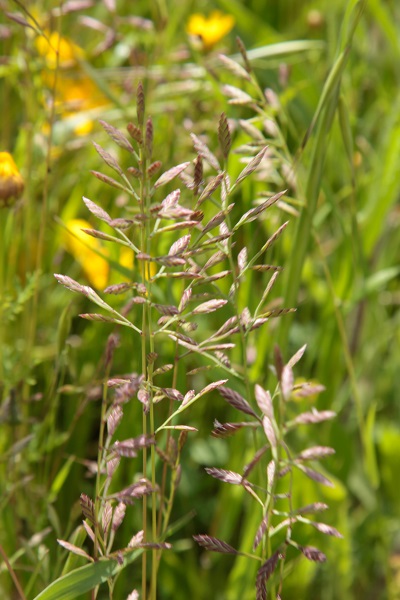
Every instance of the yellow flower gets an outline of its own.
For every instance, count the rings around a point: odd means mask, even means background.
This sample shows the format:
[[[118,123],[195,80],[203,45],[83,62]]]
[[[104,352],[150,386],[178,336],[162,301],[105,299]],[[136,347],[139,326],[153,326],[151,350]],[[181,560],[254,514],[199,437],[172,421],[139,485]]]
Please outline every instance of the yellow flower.
[[[83,50],[67,38],[61,36],[56,32],[46,32],[46,35],[36,37],[36,45],[38,52],[44,59],[47,68],[42,75],[43,82],[51,90],[55,89],[55,100],[57,108],[63,119],[70,119],[75,133],[79,135],[86,135],[91,132],[93,125],[92,119],[82,113],[103,106],[108,103],[107,99],[90,78],[80,69],[79,62],[84,56]],[[59,66],[60,70],[57,74],[53,71]]]
[[[0,152],[0,207],[11,206],[17,198],[21,197],[24,187],[24,181],[11,155],[7,152]]]
[[[209,50],[214,46],[225,36],[231,31],[235,23],[235,18],[231,15],[226,15],[219,11],[213,11],[207,19],[204,15],[198,13],[191,15],[186,27],[187,33],[195,39],[200,40],[204,49]]]
[[[39,53],[44,59],[48,67],[53,70],[59,67],[65,68],[70,67],[76,64],[77,60],[83,57],[83,50],[68,39],[59,35],[58,32],[46,32],[46,35],[39,36],[36,40],[36,47]],[[57,59],[57,53],[58,55],[58,62]]]
[[[90,284],[97,289],[103,289],[108,285],[110,267],[108,262],[95,251],[105,253],[99,240],[86,234],[82,229],[92,229],[91,224],[82,219],[72,219],[66,223],[68,231],[63,239],[64,245],[67,250],[80,264]]]
[[[57,83],[55,91],[55,100],[58,115],[64,120],[69,121],[76,135],[83,136],[89,134],[93,128],[93,115],[89,113],[108,104],[110,102],[89,77],[80,73],[73,72],[69,73],[59,72],[57,79]],[[43,73],[43,81],[50,90],[54,84],[52,80],[54,74]]]
[[[104,248],[99,239],[91,237],[82,230],[85,229],[93,229],[90,223],[83,219],[72,219],[66,222],[67,230],[63,236],[62,242],[65,248],[75,259],[80,264],[85,275],[91,285],[97,289],[103,289],[110,283],[110,266],[108,260],[97,253],[100,252],[104,256],[109,257],[108,249]],[[132,271],[134,264],[134,255],[133,251],[126,247],[121,247],[119,254],[118,263],[123,267]],[[157,271],[156,263],[149,263],[150,276],[154,276]],[[133,278],[118,274],[118,282],[127,281],[131,281]]]
[[[77,135],[86,135],[91,132],[93,125],[93,120],[82,113],[107,105],[108,100],[89,77],[84,76],[74,79],[64,76],[60,76],[58,81],[56,93],[56,102],[60,108],[62,117],[66,119],[72,118],[75,124],[74,130]]]

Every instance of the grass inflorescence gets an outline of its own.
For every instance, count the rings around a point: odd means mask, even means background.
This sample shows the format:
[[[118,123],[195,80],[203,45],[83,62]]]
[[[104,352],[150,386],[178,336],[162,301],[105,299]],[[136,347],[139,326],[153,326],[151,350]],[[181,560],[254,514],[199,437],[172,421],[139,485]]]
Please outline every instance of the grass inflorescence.
[[[140,2],[134,8],[123,2],[5,3],[0,29],[3,125],[0,158],[0,447],[2,451],[0,592],[7,597],[172,598],[374,598],[398,597],[397,522],[398,410],[394,394],[397,388],[398,304],[398,174],[397,7],[383,2],[338,2],[323,6],[248,2],[200,4],[193,15],[189,3]]]

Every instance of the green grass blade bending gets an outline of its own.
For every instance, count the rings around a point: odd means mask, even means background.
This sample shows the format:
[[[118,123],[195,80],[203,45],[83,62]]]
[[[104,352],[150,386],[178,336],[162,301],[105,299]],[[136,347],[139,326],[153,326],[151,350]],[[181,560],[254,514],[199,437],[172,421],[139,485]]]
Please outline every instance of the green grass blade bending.
[[[71,572],[61,577],[53,582],[38,595],[33,600],[75,600],[81,595],[93,589],[115,575],[128,564],[138,558],[143,550],[135,550],[128,558],[125,555],[124,564],[120,565],[116,559],[107,559],[86,565]]]

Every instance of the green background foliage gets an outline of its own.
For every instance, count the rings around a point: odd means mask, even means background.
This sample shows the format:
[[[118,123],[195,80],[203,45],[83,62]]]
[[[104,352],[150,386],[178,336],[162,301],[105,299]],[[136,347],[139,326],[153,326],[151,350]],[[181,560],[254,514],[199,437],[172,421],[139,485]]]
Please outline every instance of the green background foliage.
[[[297,473],[293,483],[293,500],[297,506],[317,501],[330,505],[323,519],[342,533],[343,540],[300,528],[298,542],[319,547],[328,557],[323,565],[295,556],[285,566],[284,598],[393,600],[400,597],[398,472],[400,467],[399,354],[399,285],[400,97],[400,6],[396,1],[334,2],[255,0],[117,2],[115,13],[102,2],[59,16],[60,2],[9,2],[1,3],[1,147],[12,154],[25,180],[25,193],[12,210],[0,209],[2,278],[1,292],[0,543],[27,598],[33,598],[55,579],[86,563],[57,544],[57,537],[90,550],[81,528],[80,493],[94,497],[94,479],[87,476],[89,461],[96,461],[105,347],[111,326],[82,320],[77,315],[94,310],[87,298],[72,294],[57,284],[52,273],[64,273],[86,285],[90,283],[79,259],[66,251],[64,226],[71,218],[87,219],[94,228],[101,228],[82,202],[82,195],[94,200],[115,218],[122,216],[127,198],[89,174],[104,167],[91,141],[108,148],[108,137],[97,121],[101,118],[122,130],[136,117],[136,85],[144,81],[147,113],[153,118],[155,158],[167,168],[195,158],[190,133],[203,136],[212,150],[217,147],[218,116],[224,111],[233,124],[233,149],[249,144],[249,134],[236,124],[245,119],[261,132],[278,127],[279,135],[271,136],[273,151],[269,166],[244,182],[235,195],[234,222],[264,194],[289,189],[285,203],[268,210],[267,217],[242,229],[240,243],[251,251],[289,219],[288,227],[271,250],[268,262],[285,268],[274,289],[272,306],[296,307],[298,312],[271,320],[258,341],[249,364],[249,381],[268,387],[275,385],[271,369],[274,345],[278,343],[286,361],[304,344],[308,345],[297,376],[323,384],[327,390],[313,399],[297,399],[289,411],[335,410],[337,418],[312,428],[300,428],[294,437],[299,448],[315,445],[332,446],[337,452],[323,463],[335,488],[322,487]],[[229,421],[236,416],[215,391],[193,406],[187,421],[199,431],[190,437],[181,456],[182,477],[173,512],[173,551],[165,552],[159,569],[159,599],[253,599],[256,568],[246,558],[207,553],[193,544],[192,535],[208,532],[247,552],[260,519],[244,491],[206,476],[204,466],[240,470],[254,452],[245,434],[225,440],[210,438],[214,419]],[[36,48],[41,25],[70,39],[85,51],[79,64],[59,72],[70,87],[89,83],[101,98],[76,110],[54,101],[45,57]],[[251,94],[251,85],[229,72],[217,56],[221,52],[243,64],[234,41],[238,34],[246,47],[264,100],[255,112],[247,105],[230,103],[223,86],[232,84]],[[235,17],[235,28],[208,52],[190,43],[185,27],[191,13],[218,9]],[[140,371],[140,347],[129,331],[122,331],[111,372],[114,376]],[[262,273],[246,278],[238,301],[253,312],[268,280]],[[140,436],[142,424],[137,401],[126,406],[118,438]],[[126,598],[140,575],[140,560],[135,560],[118,575],[114,598]],[[182,370],[177,383],[178,390],[200,389],[222,373],[203,371],[189,378]],[[136,503],[117,536],[123,546],[141,526],[140,503]],[[129,485],[141,467],[139,460],[123,463],[116,476],[115,487]],[[18,597],[4,560],[0,567],[0,593],[5,599]],[[163,304],[179,302],[181,284],[155,290]],[[166,363],[173,359],[174,345],[164,340],[157,350]],[[232,181],[242,170],[239,153],[228,158]],[[112,148],[123,169],[130,166],[128,153]],[[87,135],[77,135],[76,126],[83,120],[93,123]],[[165,253],[175,238],[167,233],[158,244]],[[199,321],[199,331],[208,336],[209,321]],[[6,15],[18,13],[31,27]],[[196,357],[186,370],[206,363]],[[106,586],[101,587],[97,598],[108,598]],[[110,282],[120,281],[114,268]],[[132,278],[139,277],[135,261]],[[118,265],[119,254],[109,256]]]

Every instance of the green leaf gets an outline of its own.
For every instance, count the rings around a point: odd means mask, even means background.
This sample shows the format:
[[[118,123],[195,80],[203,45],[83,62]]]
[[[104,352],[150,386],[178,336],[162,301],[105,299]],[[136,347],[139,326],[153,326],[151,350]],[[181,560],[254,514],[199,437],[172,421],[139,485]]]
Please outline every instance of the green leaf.
[[[365,424],[366,425],[364,445],[365,443],[365,454],[364,459],[367,473],[368,473],[370,481],[375,490],[379,487],[380,479],[376,456],[375,445],[375,438],[374,434],[375,426],[376,408],[376,404],[372,404],[368,411]]]
[[[65,482],[70,472],[72,465],[74,464],[75,458],[74,456],[70,456],[63,466],[59,471],[57,475],[54,479],[52,484],[48,501],[50,503],[55,501]]]
[[[366,297],[382,290],[387,286],[385,285],[393,279],[397,277],[400,272],[400,267],[396,267],[392,266],[378,271],[370,276],[365,282],[365,284],[362,289],[358,291],[352,301],[354,304],[362,300]]]
[[[124,562],[121,566],[115,559],[102,559],[97,562],[86,565],[71,572],[61,577],[53,582],[34,598],[34,600],[75,600],[81,595],[91,590],[117,574],[128,564],[136,559],[144,551],[140,549],[124,556]]]

